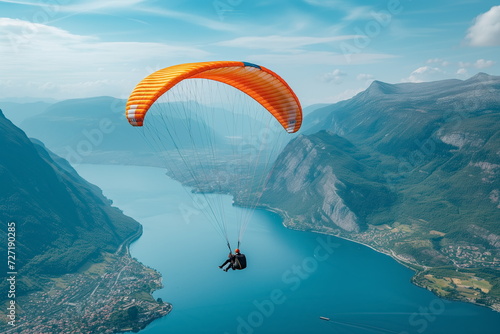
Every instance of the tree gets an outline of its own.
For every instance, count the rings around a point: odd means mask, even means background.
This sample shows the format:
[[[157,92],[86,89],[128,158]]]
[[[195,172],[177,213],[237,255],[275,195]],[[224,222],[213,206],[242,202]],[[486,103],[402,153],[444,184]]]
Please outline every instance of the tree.
[[[127,309],[127,311],[128,315],[130,320],[134,320],[138,317],[139,311],[137,306],[133,306]]]

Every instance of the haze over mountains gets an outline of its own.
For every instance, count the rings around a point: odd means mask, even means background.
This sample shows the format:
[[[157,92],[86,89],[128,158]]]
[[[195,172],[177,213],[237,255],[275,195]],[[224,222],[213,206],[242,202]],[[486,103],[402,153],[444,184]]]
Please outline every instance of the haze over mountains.
[[[144,128],[133,127],[125,120],[124,111],[126,101],[109,97],[96,97],[92,98],[66,100],[45,107],[44,111],[34,114],[30,105],[9,103],[6,114],[21,121],[17,123],[31,137],[39,139],[54,152],[72,163],[119,163],[164,166],[163,161],[157,154],[163,150],[173,150],[177,148],[171,143],[169,136],[174,136],[179,149],[193,149],[215,144],[218,148],[228,148],[235,137],[224,116],[230,112],[215,106],[213,107],[202,106],[193,101],[169,103],[168,107],[160,103],[148,113]],[[237,114],[236,118],[228,121],[240,124],[248,124],[248,127],[241,127],[243,132],[238,135],[244,137],[250,129],[259,128],[263,126],[257,119],[253,119],[244,114]],[[150,139],[156,136],[167,139],[161,141],[161,145],[151,145],[156,141]],[[161,133],[166,123],[173,130],[170,134]],[[190,134],[192,128],[198,129],[199,135],[195,137]],[[206,143],[208,137],[211,143]]]
[[[7,118],[18,127],[26,119],[34,116],[44,112],[52,103],[38,101],[30,102],[20,102],[4,101],[0,101],[0,103],[4,111]],[[5,112],[7,109],[8,113]]]

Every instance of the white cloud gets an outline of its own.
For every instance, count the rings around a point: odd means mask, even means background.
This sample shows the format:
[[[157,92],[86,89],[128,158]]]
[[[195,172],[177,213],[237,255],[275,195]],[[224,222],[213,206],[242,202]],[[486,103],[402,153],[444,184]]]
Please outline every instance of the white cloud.
[[[352,21],[364,19],[374,19],[374,12],[370,6],[360,6],[358,7],[354,7],[347,11],[347,16],[342,20],[348,21]]]
[[[269,54],[253,55],[246,57],[251,61],[264,64],[289,65],[296,66],[297,64],[318,65],[331,65],[335,66],[342,65],[354,65],[375,63],[384,60],[394,58],[394,55],[386,54],[373,54],[365,53],[345,55],[339,53],[323,51],[302,51],[300,52],[285,54]]]
[[[474,63],[474,67],[480,69],[482,69],[490,67],[494,65],[495,63],[495,61],[489,60],[479,59]]]
[[[437,64],[442,66],[446,66],[450,65],[450,62],[442,59],[440,58],[432,58],[434,59],[429,59],[425,62],[428,64]]]
[[[322,76],[322,80],[326,82],[337,84],[338,84],[342,83],[345,76],[347,76],[347,73],[344,72],[339,69],[335,69],[334,71],[330,72],[327,73]]]
[[[136,42],[103,42],[94,37],[77,35],[56,27],[0,17],[0,69],[2,79],[11,83],[8,87],[2,87],[2,95],[9,96],[26,95],[30,89],[30,96],[46,96],[45,93],[58,93],[50,97],[60,98],[69,97],[60,95],[68,94],[72,97],[84,96],[83,91],[91,91],[98,95],[116,95],[122,93],[123,87],[132,88],[130,81],[137,83],[147,72],[148,67],[164,67],[188,60],[202,59],[208,56],[208,52],[195,48],[158,43]],[[14,87],[25,87],[22,89],[14,89]],[[143,69],[138,72],[133,69]],[[50,79],[50,86],[46,83]],[[52,87],[49,91],[46,87]],[[80,87],[80,91],[74,87]]]
[[[456,74],[462,76],[468,76],[469,74],[467,70],[467,68],[485,69],[486,68],[492,67],[496,62],[491,60],[479,59],[474,62],[475,63],[467,62],[458,62],[459,69],[457,70]]]
[[[436,72],[441,71],[437,68],[433,68],[428,66],[422,66],[424,67],[420,67],[412,72],[412,75],[420,75],[425,73]]]
[[[135,13],[141,12],[143,13],[186,22],[195,25],[218,31],[234,31],[239,30],[237,26],[210,19],[189,13],[151,6],[146,4],[147,0],[88,0],[74,1],[70,3],[66,3],[66,1],[55,1],[41,2],[13,0],[0,0],[0,3],[3,2],[19,4],[44,8],[33,13],[32,21],[37,21],[43,23],[48,23],[78,14],[92,12],[116,14],[117,10],[131,11]],[[66,16],[58,17],[62,13],[66,13]]]
[[[297,64],[320,65],[352,65],[374,63],[386,59],[393,58],[396,56],[390,54],[360,53],[346,54],[328,51],[306,50],[309,46],[332,43],[358,37],[357,35],[349,35],[326,37],[318,37],[300,36],[288,37],[275,35],[269,36],[253,36],[241,37],[216,43],[214,45],[221,46],[248,49],[260,49],[271,52],[266,54],[257,54],[247,56],[246,58],[262,64],[291,64],[295,66]]]
[[[500,6],[494,6],[488,11],[480,15],[475,18],[474,23],[468,30],[468,32],[465,38],[468,45],[477,47],[484,46],[500,46]]]
[[[61,9],[67,12],[77,13],[82,12],[107,11],[119,9],[131,10],[135,12],[140,12],[148,14],[176,20],[218,31],[234,31],[238,29],[237,26],[206,18],[206,17],[180,11],[166,9],[164,4],[161,8],[144,4],[148,0],[108,0],[104,1],[100,0],[95,0],[89,1],[85,0],[77,4],[63,6]]]
[[[127,8],[142,3],[148,0],[108,0],[104,1],[100,0],[92,0],[74,1],[68,4],[67,1],[48,1],[44,2],[40,1],[5,0],[0,0],[0,3],[8,3],[39,7],[48,7],[52,8],[56,11],[65,12],[86,12],[106,9]]]
[[[42,40],[50,39],[57,41],[58,39],[63,40],[68,43],[82,42],[93,39],[91,37],[74,35],[64,30],[54,27],[42,24],[25,21],[18,19],[4,18],[0,18],[0,42],[10,42],[10,47],[16,49],[24,44],[30,44]]]
[[[151,15],[155,15],[160,16],[166,18],[176,19],[195,25],[218,31],[236,31],[240,28],[238,26],[211,19],[207,19],[206,17],[195,15],[188,13],[170,10],[162,8],[149,7],[138,7],[137,11],[143,12]]]
[[[413,71],[408,78],[401,80],[404,82],[413,82],[415,83],[427,81],[431,81],[439,79],[441,74],[444,74],[444,71],[436,67],[424,66],[422,66]]]
[[[372,81],[374,78],[374,76],[370,74],[369,74],[362,73],[357,75],[356,79],[360,81]]]
[[[8,3],[43,8],[48,9],[46,13],[58,13],[56,12],[75,13],[90,12],[101,11],[107,9],[115,10],[120,8],[124,9],[128,9],[132,6],[146,2],[148,0],[108,0],[104,1],[100,0],[90,0],[72,1],[72,3],[68,3],[68,1],[52,0],[54,1],[34,1],[12,0],[0,0],[0,3]]]
[[[472,63],[470,62],[459,62],[458,64],[460,68],[468,68],[473,67],[478,69],[482,69],[487,68],[493,66],[496,62],[491,60],[479,59],[475,61],[477,62]]]
[[[39,4],[35,2],[26,1],[12,0],[1,0],[0,3],[7,3],[23,5],[34,6],[43,6],[46,4]]]
[[[240,37],[230,40],[216,43],[216,45],[221,46],[254,49],[265,49],[275,51],[293,51],[311,45],[324,44],[351,39],[358,37],[357,35],[350,35],[326,37],[291,36],[293,37],[274,35],[269,36],[254,36]]]
[[[75,4],[64,5],[59,8],[63,11],[70,12],[87,12],[98,11],[106,9],[129,8],[136,5],[141,4],[147,0],[108,0],[104,1],[100,0],[93,0],[89,1],[87,0],[85,1],[81,1]]]
[[[463,68],[467,68],[472,66],[472,63],[468,62],[464,62],[460,61],[461,62],[458,62],[459,67]]]
[[[341,20],[346,21],[352,21],[366,19],[373,19],[373,15],[374,11],[372,6],[352,6],[349,2],[345,1],[333,0],[305,0],[305,2],[309,4],[314,6],[326,8],[343,11],[345,13],[345,17]]]

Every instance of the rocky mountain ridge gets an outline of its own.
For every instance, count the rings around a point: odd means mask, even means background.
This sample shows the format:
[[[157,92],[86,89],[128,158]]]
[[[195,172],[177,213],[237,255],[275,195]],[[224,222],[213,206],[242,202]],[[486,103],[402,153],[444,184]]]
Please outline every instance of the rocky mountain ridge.
[[[263,206],[286,212],[286,224],[291,227],[338,235],[370,245],[427,274],[418,276],[420,285],[433,289],[436,268],[455,268],[446,274],[450,281],[456,267],[481,280],[488,281],[491,287],[477,292],[472,285],[466,288],[449,285],[449,290],[440,293],[454,298],[491,305],[500,304],[500,247],[500,195],[500,78],[481,73],[467,80],[449,80],[427,83],[390,84],[374,81],[369,88],[351,99],[315,110],[305,118],[303,135],[290,142],[276,162],[262,197]]]

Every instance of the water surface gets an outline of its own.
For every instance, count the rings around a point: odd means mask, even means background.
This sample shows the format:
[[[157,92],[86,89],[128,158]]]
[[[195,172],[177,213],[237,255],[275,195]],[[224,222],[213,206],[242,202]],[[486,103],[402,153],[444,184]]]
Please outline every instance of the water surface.
[[[409,283],[413,272],[388,257],[360,244],[328,236],[291,230],[283,227],[279,215],[261,210],[255,211],[245,234],[241,250],[247,255],[249,266],[246,270],[224,272],[217,267],[227,258],[228,249],[224,241],[200,211],[189,190],[165,176],[164,171],[158,168],[128,166],[78,165],[77,170],[86,179],[99,186],[107,197],[113,200],[114,204],[143,225],[144,233],[131,247],[131,254],[143,263],[161,272],[165,288],[154,293],[155,298],[159,297],[173,304],[173,311],[168,315],[151,323],[141,334],[169,333],[430,333],[498,333],[500,314],[485,308],[465,303],[444,301],[428,291]],[[230,195],[210,195],[220,197],[230,221],[238,219],[244,209],[232,206]],[[329,317],[330,321],[320,320],[320,316]]]

